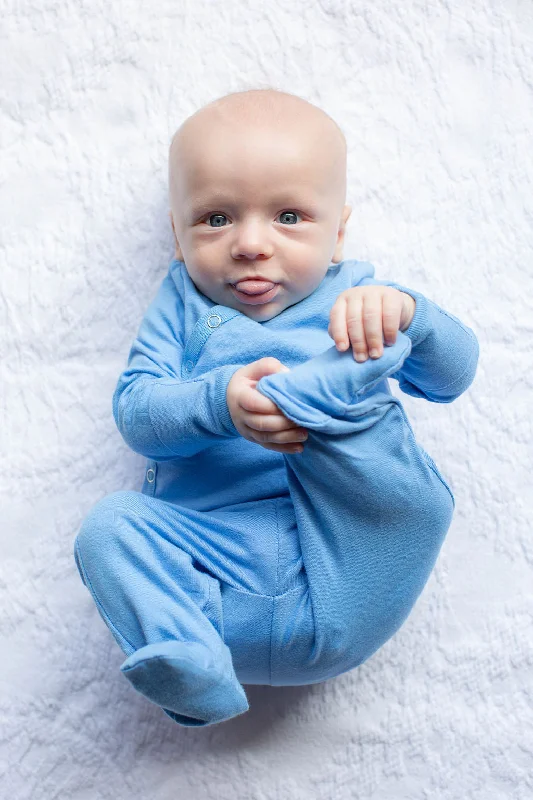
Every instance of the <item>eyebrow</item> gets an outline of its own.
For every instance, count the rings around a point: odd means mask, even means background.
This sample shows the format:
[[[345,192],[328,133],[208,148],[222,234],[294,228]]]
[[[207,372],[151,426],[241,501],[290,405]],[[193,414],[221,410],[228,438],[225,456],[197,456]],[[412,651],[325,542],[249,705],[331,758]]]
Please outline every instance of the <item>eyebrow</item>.
[[[199,197],[192,200],[189,206],[190,213],[195,215],[219,206],[225,206],[238,205],[238,198],[220,193],[215,193],[211,196]],[[298,197],[287,192],[284,192],[277,195],[273,196],[270,202],[272,206],[301,207],[305,208],[311,211],[317,211],[317,202],[311,199],[306,199],[302,197]]]

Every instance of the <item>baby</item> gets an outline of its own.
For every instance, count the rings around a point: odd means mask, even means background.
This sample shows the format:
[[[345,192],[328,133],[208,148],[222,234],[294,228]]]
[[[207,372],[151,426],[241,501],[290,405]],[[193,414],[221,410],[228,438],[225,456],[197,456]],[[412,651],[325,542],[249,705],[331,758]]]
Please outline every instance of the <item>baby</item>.
[[[395,378],[405,394],[447,404],[466,390],[475,376],[479,349],[474,332],[417,291],[376,279],[370,263],[343,259],[343,240],[351,208],[346,204],[346,144],[341,130],[326,113],[297,96],[273,90],[255,90],[224,96],[189,117],[173,138],[169,153],[170,214],[176,241],[176,254],[142,322],[113,397],[113,414],[125,442],[148,461],[141,491],[118,491],[100,500],[84,520],[75,542],[75,559],[81,577],[126,658],[120,669],[133,686],[181,726],[205,726],[229,719],[249,709],[243,684],[297,685],[320,682],[359,666],[389,639],[404,623],[431,574],[456,507],[452,492],[431,457],[418,444],[401,402],[392,395],[387,378]]]

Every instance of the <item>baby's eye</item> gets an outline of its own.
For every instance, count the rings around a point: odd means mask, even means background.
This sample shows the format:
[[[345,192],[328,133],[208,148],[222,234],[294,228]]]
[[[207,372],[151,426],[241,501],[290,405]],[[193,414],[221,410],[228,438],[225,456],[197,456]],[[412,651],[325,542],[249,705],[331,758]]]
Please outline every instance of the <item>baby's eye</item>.
[[[219,221],[222,219],[227,219],[226,215],[219,213],[214,213],[207,218],[210,224],[212,219],[214,219],[217,221],[211,227],[222,227],[225,225]],[[298,212],[290,211],[285,211],[280,213],[279,217],[299,217]],[[289,224],[294,224],[293,222]]]
[[[214,218],[217,220],[221,220],[219,219],[221,218],[228,218],[223,214],[215,213],[210,215],[208,219],[209,221]],[[213,227],[222,227],[223,225],[218,223],[218,221],[217,222]]]
[[[297,213],[299,212],[289,211],[283,211],[285,212],[281,212],[280,217],[287,216],[297,216],[295,217],[301,216]]]

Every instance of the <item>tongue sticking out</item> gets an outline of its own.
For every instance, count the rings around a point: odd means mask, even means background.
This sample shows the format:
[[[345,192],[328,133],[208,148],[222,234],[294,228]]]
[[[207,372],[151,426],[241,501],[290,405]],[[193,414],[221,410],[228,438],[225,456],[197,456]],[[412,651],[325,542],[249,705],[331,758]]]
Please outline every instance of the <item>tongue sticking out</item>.
[[[276,285],[274,283],[269,281],[251,280],[249,279],[238,282],[235,286],[236,289],[244,293],[252,295],[261,294],[269,290]]]

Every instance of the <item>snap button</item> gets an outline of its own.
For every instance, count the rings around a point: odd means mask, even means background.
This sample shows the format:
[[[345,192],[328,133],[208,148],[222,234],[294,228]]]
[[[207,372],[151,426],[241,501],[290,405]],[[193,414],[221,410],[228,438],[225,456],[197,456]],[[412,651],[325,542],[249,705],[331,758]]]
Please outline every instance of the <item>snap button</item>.
[[[186,371],[188,371],[188,372],[192,370],[194,365],[192,361],[187,361],[186,364]]]
[[[154,482],[155,478],[155,473],[154,469],[151,468],[147,470],[146,477],[148,482],[150,483]]]
[[[222,318],[218,314],[214,313],[207,318],[207,323],[210,328],[214,328],[218,327],[221,323],[222,322]],[[213,324],[212,322],[211,324],[210,320],[214,320]]]

